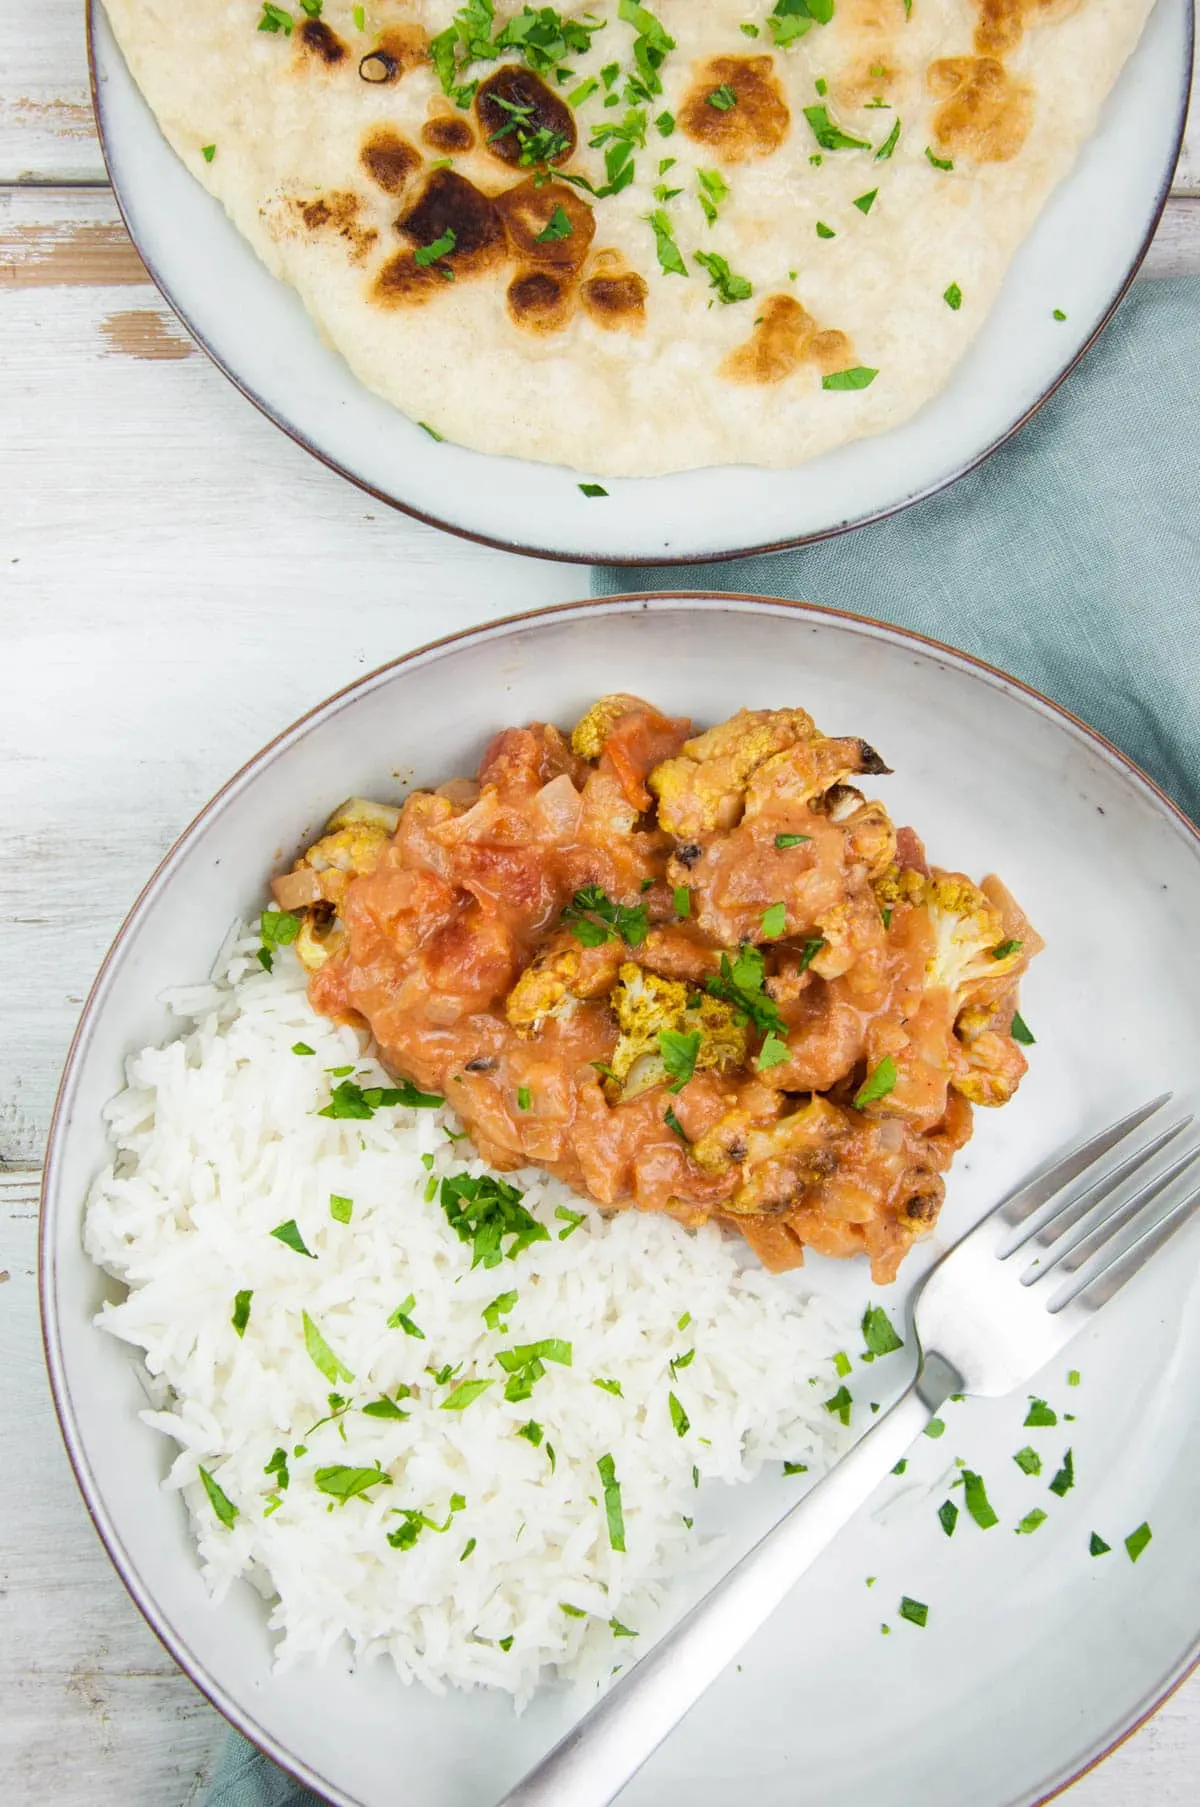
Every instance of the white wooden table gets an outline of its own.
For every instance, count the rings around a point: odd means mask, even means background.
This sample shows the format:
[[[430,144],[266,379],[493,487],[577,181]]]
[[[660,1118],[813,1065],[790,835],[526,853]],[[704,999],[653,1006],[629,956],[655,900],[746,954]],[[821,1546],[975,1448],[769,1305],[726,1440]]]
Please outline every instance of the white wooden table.
[[[230,771],[287,721],[339,685],[424,639],[504,612],[586,593],[584,570],[497,554],[435,532],[377,505],[309,458],[255,412],[186,340],[151,286],[121,228],[91,125],[79,0],[0,0],[0,1804],[10,1807],[52,1799],[61,1807],[182,1807],[202,1796],[225,1727],[159,1646],[131,1604],[91,1530],[59,1444],[42,1367],[34,1286],[37,1174],[60,1064],[89,981],[129,902],[177,832]],[[1200,1679],[1072,1793],[1072,1807],[1192,1807],[1200,1791]],[[1196,127],[1146,272],[1200,271],[1200,134]]]

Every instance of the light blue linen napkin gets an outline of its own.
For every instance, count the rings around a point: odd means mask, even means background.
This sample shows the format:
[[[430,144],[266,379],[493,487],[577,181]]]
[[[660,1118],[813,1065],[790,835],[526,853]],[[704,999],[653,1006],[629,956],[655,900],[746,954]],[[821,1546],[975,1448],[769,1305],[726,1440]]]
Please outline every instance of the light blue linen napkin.
[[[1200,821],[1200,278],[1138,283],[1099,342],[1029,424],[974,472],[940,494],[886,521],[796,551],[700,566],[599,569],[592,586],[598,594],[647,589],[737,591],[810,601],[914,629],[987,660],[1031,684],[1094,726],[1143,767],[1194,819]]]
[[[1099,343],[1028,426],[982,466],[946,491],[890,520],[799,551],[700,567],[598,570],[592,579],[595,592],[684,588],[747,592],[812,601],[915,629],[1004,667],[1089,721],[1135,760],[1196,819],[1200,821],[1200,278],[1138,284]],[[321,1807],[320,1798],[290,1779],[236,1733],[229,1736],[204,1807]]]

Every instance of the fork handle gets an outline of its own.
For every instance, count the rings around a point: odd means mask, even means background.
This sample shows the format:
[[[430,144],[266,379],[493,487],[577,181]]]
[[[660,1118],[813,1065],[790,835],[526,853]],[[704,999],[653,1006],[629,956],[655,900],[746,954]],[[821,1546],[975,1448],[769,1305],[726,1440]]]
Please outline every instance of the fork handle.
[[[784,1597],[909,1448],[951,1389],[929,1396],[930,1386],[914,1381],[908,1390],[796,1505],[564,1737],[538,1765],[499,1803],[499,1807],[606,1807],[762,1625]]]

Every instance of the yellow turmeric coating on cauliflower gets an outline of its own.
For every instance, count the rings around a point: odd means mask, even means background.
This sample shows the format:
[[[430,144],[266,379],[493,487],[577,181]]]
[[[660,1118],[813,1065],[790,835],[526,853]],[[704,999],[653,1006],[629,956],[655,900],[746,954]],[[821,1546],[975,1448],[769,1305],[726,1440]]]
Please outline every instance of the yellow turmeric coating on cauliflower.
[[[720,1000],[702,994],[694,1004],[689,1006],[690,987],[679,981],[664,978],[629,961],[622,965],[610,1001],[620,1028],[620,1037],[609,1063],[613,1086],[625,1098],[633,1097],[670,1077],[659,1039],[663,1031],[699,1036],[693,1070],[724,1069],[743,1065],[747,1058],[748,1028],[735,1022],[733,1008]]]
[[[621,944],[610,940],[597,947],[584,947],[566,930],[545,945],[517,981],[506,1000],[505,1013],[510,1024],[522,1035],[534,1035],[546,1018],[566,1016],[574,1009],[576,1000],[606,995],[616,977],[621,958]]]
[[[647,783],[657,800],[659,825],[677,837],[689,837],[733,826],[740,817],[747,781],[762,763],[790,746],[810,740],[816,732],[812,719],[804,710],[749,711],[743,709],[725,722],[684,743],[680,756],[664,761],[650,773]]]
[[[614,693],[602,697],[592,705],[575,726],[570,737],[571,750],[578,757],[592,762],[600,758],[606,738],[621,718],[629,713],[648,709],[648,705],[634,695]]]
[[[1001,1026],[997,1026],[993,1012],[985,1007],[969,1007],[960,1014],[955,1027],[956,1053],[950,1084],[972,1103],[987,1107],[1001,1106],[1012,1098],[1027,1068],[1027,1060],[1010,1034],[1004,1032],[1004,1022],[1011,1019],[1011,1010],[1003,1013]]]

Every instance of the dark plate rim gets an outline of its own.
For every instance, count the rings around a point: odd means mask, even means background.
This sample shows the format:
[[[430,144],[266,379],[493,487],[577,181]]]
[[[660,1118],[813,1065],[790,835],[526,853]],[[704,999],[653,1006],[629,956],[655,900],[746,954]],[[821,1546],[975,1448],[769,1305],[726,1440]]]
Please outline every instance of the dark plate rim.
[[[137,234],[115,168],[116,158],[110,147],[95,58],[94,27],[98,0],[86,0],[86,44],[90,92],[97,133],[112,192],[127,231],[153,283],[196,344],[232,385],[267,419],[305,452],[378,502],[434,528],[492,549],[554,562],[619,567],[640,563],[677,567],[720,563],[812,545],[888,519],[948,488],[980,466],[1031,420],[1084,358],[1111,321],[1133,283],[1153,241],[1168,200],[1184,138],[1192,84],[1192,59],[1183,59],[1172,153],[1151,206],[1146,233],[1123,280],[1094,328],[1040,395],[991,442],[948,474],[905,498],[868,514],[806,534],[725,550],[691,553],[661,554],[652,559],[633,559],[599,550],[566,552],[485,535],[418,508],[379,489],[341,464],[279,413],[221,357],[170,288]],[[1196,0],[1185,0],[1186,19],[1194,40]]]
[[[86,1057],[93,1022],[103,1005],[109,976],[123,956],[125,945],[185,846],[204,833],[229,796],[293,736],[383,678],[415,662],[463,643],[564,615],[656,609],[664,605],[698,603],[706,613],[732,604],[797,615],[814,623],[847,623],[883,638],[916,645],[953,664],[989,676],[1078,730],[1109,762],[1120,766],[1200,849],[1200,828],[1137,764],[1097,730],[1050,697],[997,666],[925,634],[841,609],[748,593],[682,589],[665,592],[634,592],[545,606],[469,627],[420,645],[350,682],[299,716],[239,767],[181,832],[140,891],[117,932],[91,986],[67,1054],[51,1118],[40,1195],[38,1246],[38,1286],[43,1348],[54,1409],[70,1466],[94,1529],[134,1603],[173,1661],[228,1722],[286,1773],[338,1807],[364,1807],[364,1803],[316,1774],[271,1735],[215,1680],[159,1608],[116,1529],[83,1452],[61,1354],[52,1227],[55,1219],[60,1144],[68,1131],[77,1072]],[[1129,1739],[1200,1666],[1200,1630],[1176,1663],[1130,1710],[1132,1716],[1101,1749],[1080,1754],[1069,1773],[1007,1802],[1005,1807],[1044,1807]]]

